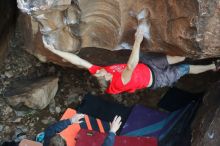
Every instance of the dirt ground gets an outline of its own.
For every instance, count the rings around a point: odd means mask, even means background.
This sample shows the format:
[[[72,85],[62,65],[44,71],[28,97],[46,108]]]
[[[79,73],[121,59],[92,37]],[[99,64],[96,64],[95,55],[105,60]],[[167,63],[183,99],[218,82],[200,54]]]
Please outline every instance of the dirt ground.
[[[83,98],[83,96],[89,92],[95,95],[99,95],[98,85],[95,79],[89,75],[87,71],[74,68],[65,68],[55,65],[51,63],[42,63],[38,61],[35,57],[29,54],[24,51],[23,42],[20,38],[18,30],[16,32],[10,43],[9,53],[5,61],[4,67],[0,69],[0,99],[6,99],[5,94],[10,91],[11,87],[16,85],[17,82],[21,83],[27,81],[40,79],[44,77],[55,76],[59,76],[59,88],[57,93],[55,97],[55,102],[51,103],[48,107],[43,110],[32,110],[25,107],[20,109],[12,109],[16,114],[9,118],[11,120],[0,120],[0,143],[6,140],[10,140],[15,139],[17,134],[23,132],[26,137],[32,139],[36,136],[36,134],[44,130],[44,128],[58,120],[65,110],[66,108],[70,107],[74,108],[78,106]],[[147,89],[141,90],[133,94],[126,93],[114,96],[106,95],[106,99],[124,104],[126,106],[130,106],[136,104],[141,104],[145,106],[153,108],[157,108],[157,104],[161,97],[167,90],[167,87],[162,89],[154,90]],[[204,91],[214,82],[220,79],[220,75],[218,71],[218,73],[209,72],[199,75],[187,76],[182,78],[176,85],[178,87],[190,91],[197,92]]]

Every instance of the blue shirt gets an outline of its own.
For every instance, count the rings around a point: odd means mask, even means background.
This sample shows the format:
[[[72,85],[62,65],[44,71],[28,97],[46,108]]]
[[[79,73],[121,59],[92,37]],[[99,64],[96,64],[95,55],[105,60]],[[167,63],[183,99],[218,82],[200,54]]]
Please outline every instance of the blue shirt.
[[[70,125],[71,125],[71,122],[68,118],[67,120],[63,120],[56,123],[48,127],[44,132],[45,133],[43,146],[48,146],[51,138],[65,129]],[[113,132],[109,132],[108,136],[105,139],[104,144],[103,142],[102,146],[112,146],[114,145],[115,135]]]

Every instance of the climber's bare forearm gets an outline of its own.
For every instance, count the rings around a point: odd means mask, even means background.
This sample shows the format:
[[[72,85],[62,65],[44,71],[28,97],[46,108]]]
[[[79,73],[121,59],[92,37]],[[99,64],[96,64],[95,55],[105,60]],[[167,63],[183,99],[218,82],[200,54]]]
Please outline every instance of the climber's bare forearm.
[[[143,39],[143,35],[142,35],[138,37],[136,37],[132,51],[132,52],[129,58],[127,65],[127,67],[129,70],[133,70],[135,68],[139,61],[140,46],[140,45]]]
[[[77,66],[81,68],[89,69],[92,65],[91,63],[85,60],[74,54],[67,52],[60,51],[55,49],[48,49],[51,51],[64,59],[69,62],[72,63],[72,64]]]
[[[122,75],[122,80],[123,84],[127,84],[130,81],[133,71],[137,65],[139,61],[140,45],[143,39],[143,35],[141,33],[139,36],[139,33],[137,37],[136,35],[136,37],[132,51],[131,55],[130,56],[128,61],[127,66],[123,72]]]

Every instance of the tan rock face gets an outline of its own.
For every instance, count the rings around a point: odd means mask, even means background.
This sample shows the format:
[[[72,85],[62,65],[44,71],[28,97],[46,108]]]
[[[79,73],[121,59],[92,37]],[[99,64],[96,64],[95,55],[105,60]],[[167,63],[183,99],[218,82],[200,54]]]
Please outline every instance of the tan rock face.
[[[27,50],[43,61],[51,61],[63,65],[68,65],[59,58],[46,50],[45,47],[54,47],[61,50],[77,53],[81,48],[100,48],[113,51],[116,50],[130,48],[133,44],[135,30],[137,26],[136,14],[144,8],[148,9],[150,13],[149,19],[150,31],[150,41],[145,40],[142,47],[142,51],[162,52],[172,55],[180,55],[195,58],[220,57],[219,33],[220,29],[219,22],[220,17],[219,8],[220,4],[218,0],[207,1],[203,0],[197,2],[197,0],[186,0],[182,1],[176,0],[170,0],[166,1],[158,0],[153,1],[149,0],[140,0],[136,1],[132,0],[80,0],[79,2],[76,0],[71,3],[67,1],[57,4],[56,1],[47,0],[50,5],[44,3],[43,0],[38,0],[42,3],[37,4],[35,9],[27,6],[31,4],[31,1],[27,1],[26,6],[27,11],[32,17],[32,19],[28,16],[23,17],[20,21],[23,25],[24,34],[26,41]],[[20,6],[21,10],[26,10]],[[99,49],[96,50],[98,53]]]
[[[15,90],[11,91],[15,93],[11,93],[9,94],[14,94],[7,97],[7,100],[10,105],[14,107],[22,105],[25,105],[30,108],[35,109],[44,109],[50,102],[54,97],[58,89],[58,78],[54,78],[50,77],[52,78],[47,78],[31,84],[28,84],[24,87],[17,87]]]
[[[4,100],[1,98],[0,99],[0,109],[1,107],[0,116],[2,121],[6,121],[12,119],[15,115],[14,111],[13,110],[10,106],[6,104]]]
[[[29,52],[31,54],[37,57],[40,61],[45,62],[50,61],[57,64],[61,65],[70,66],[70,64],[69,63],[65,63],[60,57],[52,53],[44,47],[43,40],[42,42],[42,37],[43,37],[40,31],[38,22],[32,18],[25,14],[21,14],[18,19],[19,27],[21,28],[23,35],[22,34],[25,44],[25,50]]]
[[[60,50],[76,53],[80,46],[80,41],[78,37],[73,34],[71,30],[70,25],[77,25],[78,22],[79,24],[79,9],[75,4],[71,5],[71,0],[57,1],[50,1],[40,0],[36,1],[28,0],[29,1],[18,0],[18,6],[23,12],[31,15],[33,19],[39,23],[40,33],[41,31],[42,36],[42,40],[45,47],[53,47]]]
[[[121,28],[121,15],[120,11],[119,4],[116,0],[110,0],[112,1],[106,0],[80,0],[79,2],[79,6],[81,10],[81,19],[80,32],[82,40],[82,47],[91,47],[102,48],[110,50],[114,50],[114,49],[118,44],[119,40],[121,36],[120,34]]]
[[[135,30],[134,28],[137,26],[136,20],[131,18],[132,17],[128,15],[132,13],[136,14],[144,8],[148,9],[150,13],[149,21],[150,23],[150,31],[151,41],[148,42],[144,42],[143,50],[147,51],[160,52],[176,55],[193,56],[199,55],[198,48],[195,42],[196,29],[195,24],[192,23],[194,19],[198,13],[198,3],[194,0],[187,0],[183,1],[171,0],[166,1],[156,0],[157,1],[143,0],[135,1],[129,0],[131,1],[119,1],[121,8],[122,18],[124,30],[124,37],[127,38],[122,41],[128,40],[131,45],[133,44],[133,38]]]

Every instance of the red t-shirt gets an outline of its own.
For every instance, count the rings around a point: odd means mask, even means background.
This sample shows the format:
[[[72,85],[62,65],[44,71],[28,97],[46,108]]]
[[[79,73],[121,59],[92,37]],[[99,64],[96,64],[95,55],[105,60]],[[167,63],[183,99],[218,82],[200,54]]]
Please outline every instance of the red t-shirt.
[[[97,66],[93,65],[90,69],[89,67],[89,71],[91,74],[95,74],[96,72],[102,68],[106,69],[105,70],[113,75],[112,80],[110,83],[109,87],[107,88],[106,92],[112,94],[117,94],[123,92],[127,92],[132,93],[136,91],[134,90],[145,88],[147,87],[150,81],[151,73],[150,69],[147,65],[140,63],[139,63],[134,70],[132,76],[130,80],[127,84],[124,85],[121,78],[121,75],[127,64],[119,64],[103,67]]]

